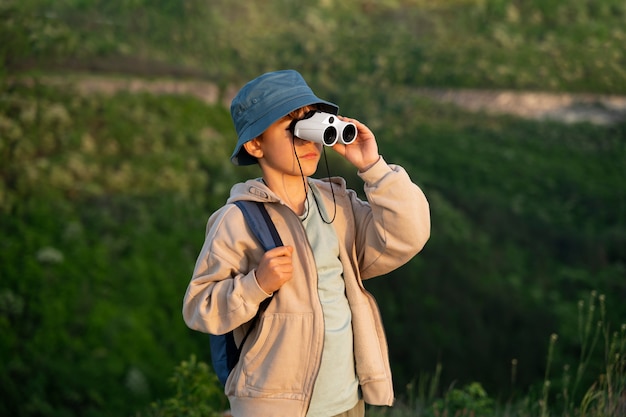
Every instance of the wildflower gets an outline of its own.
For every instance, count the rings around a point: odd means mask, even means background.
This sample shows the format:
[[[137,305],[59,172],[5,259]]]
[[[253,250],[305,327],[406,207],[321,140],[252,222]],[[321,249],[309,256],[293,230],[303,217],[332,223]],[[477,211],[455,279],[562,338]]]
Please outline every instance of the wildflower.
[[[51,247],[44,247],[38,251],[36,255],[36,259],[43,264],[58,264],[64,262],[64,256],[62,252],[55,248]]]

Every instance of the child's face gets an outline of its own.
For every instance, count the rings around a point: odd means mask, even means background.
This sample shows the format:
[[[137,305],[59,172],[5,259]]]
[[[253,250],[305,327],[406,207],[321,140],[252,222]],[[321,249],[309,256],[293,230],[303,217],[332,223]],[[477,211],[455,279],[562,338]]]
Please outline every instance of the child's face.
[[[277,175],[297,177],[300,181],[302,175],[309,176],[315,173],[320,157],[322,149],[321,144],[293,137],[290,126],[293,119],[302,117],[305,111],[297,111],[273,123],[256,141],[257,151],[261,154],[256,156],[265,175]]]

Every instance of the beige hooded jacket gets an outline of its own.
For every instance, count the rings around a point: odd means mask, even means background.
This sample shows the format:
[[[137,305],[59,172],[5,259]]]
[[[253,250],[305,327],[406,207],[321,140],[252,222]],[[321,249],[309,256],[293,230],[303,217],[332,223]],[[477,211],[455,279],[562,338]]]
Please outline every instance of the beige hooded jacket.
[[[374,405],[392,405],[394,398],[387,344],[379,311],[374,298],[364,289],[362,280],[386,274],[404,264],[422,249],[430,234],[429,206],[423,192],[410,179],[405,170],[398,166],[389,165],[381,158],[378,163],[365,172],[359,174],[364,181],[367,202],[359,199],[354,191],[347,189],[344,179],[332,178],[332,189],[329,181],[311,179],[319,190],[328,213],[334,213],[333,191],[337,213],[333,225],[340,242],[340,259],[343,265],[346,293],[352,313],[356,370],[365,402]],[[293,245],[293,278],[275,293],[246,341],[239,361],[228,378],[225,389],[234,416],[277,417],[305,416],[321,360],[324,336],[323,315],[317,292],[317,273],[314,258],[299,217],[260,181],[250,180],[233,186],[228,203],[241,199],[263,201],[285,245]],[[263,252],[245,223],[242,213],[234,204],[227,204],[212,215],[208,221],[205,241],[184,299],[183,312],[184,320],[190,328],[206,333],[221,334],[233,330],[238,344],[247,330],[247,324],[258,312],[260,303],[269,296],[257,285],[254,273]]]

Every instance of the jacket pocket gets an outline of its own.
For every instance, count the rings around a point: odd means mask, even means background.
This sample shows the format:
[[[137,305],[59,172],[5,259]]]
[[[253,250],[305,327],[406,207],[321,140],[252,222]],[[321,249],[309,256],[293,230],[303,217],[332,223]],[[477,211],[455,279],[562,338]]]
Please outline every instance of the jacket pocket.
[[[269,314],[264,316],[261,321],[258,336],[249,350],[245,354],[243,360],[243,371],[246,389],[251,396],[273,394],[277,396],[293,398],[304,397],[304,385],[315,363],[310,356],[312,351],[313,313],[302,314]]]

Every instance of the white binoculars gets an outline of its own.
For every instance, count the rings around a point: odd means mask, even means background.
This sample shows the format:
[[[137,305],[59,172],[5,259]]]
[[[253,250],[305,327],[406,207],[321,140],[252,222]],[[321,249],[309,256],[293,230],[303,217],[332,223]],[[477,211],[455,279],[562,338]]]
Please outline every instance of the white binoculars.
[[[294,136],[304,140],[316,142],[328,146],[332,146],[338,142],[346,145],[351,143],[357,138],[357,131],[356,126],[352,123],[342,121],[333,114],[317,111],[308,113],[303,119],[296,120],[292,130]]]

